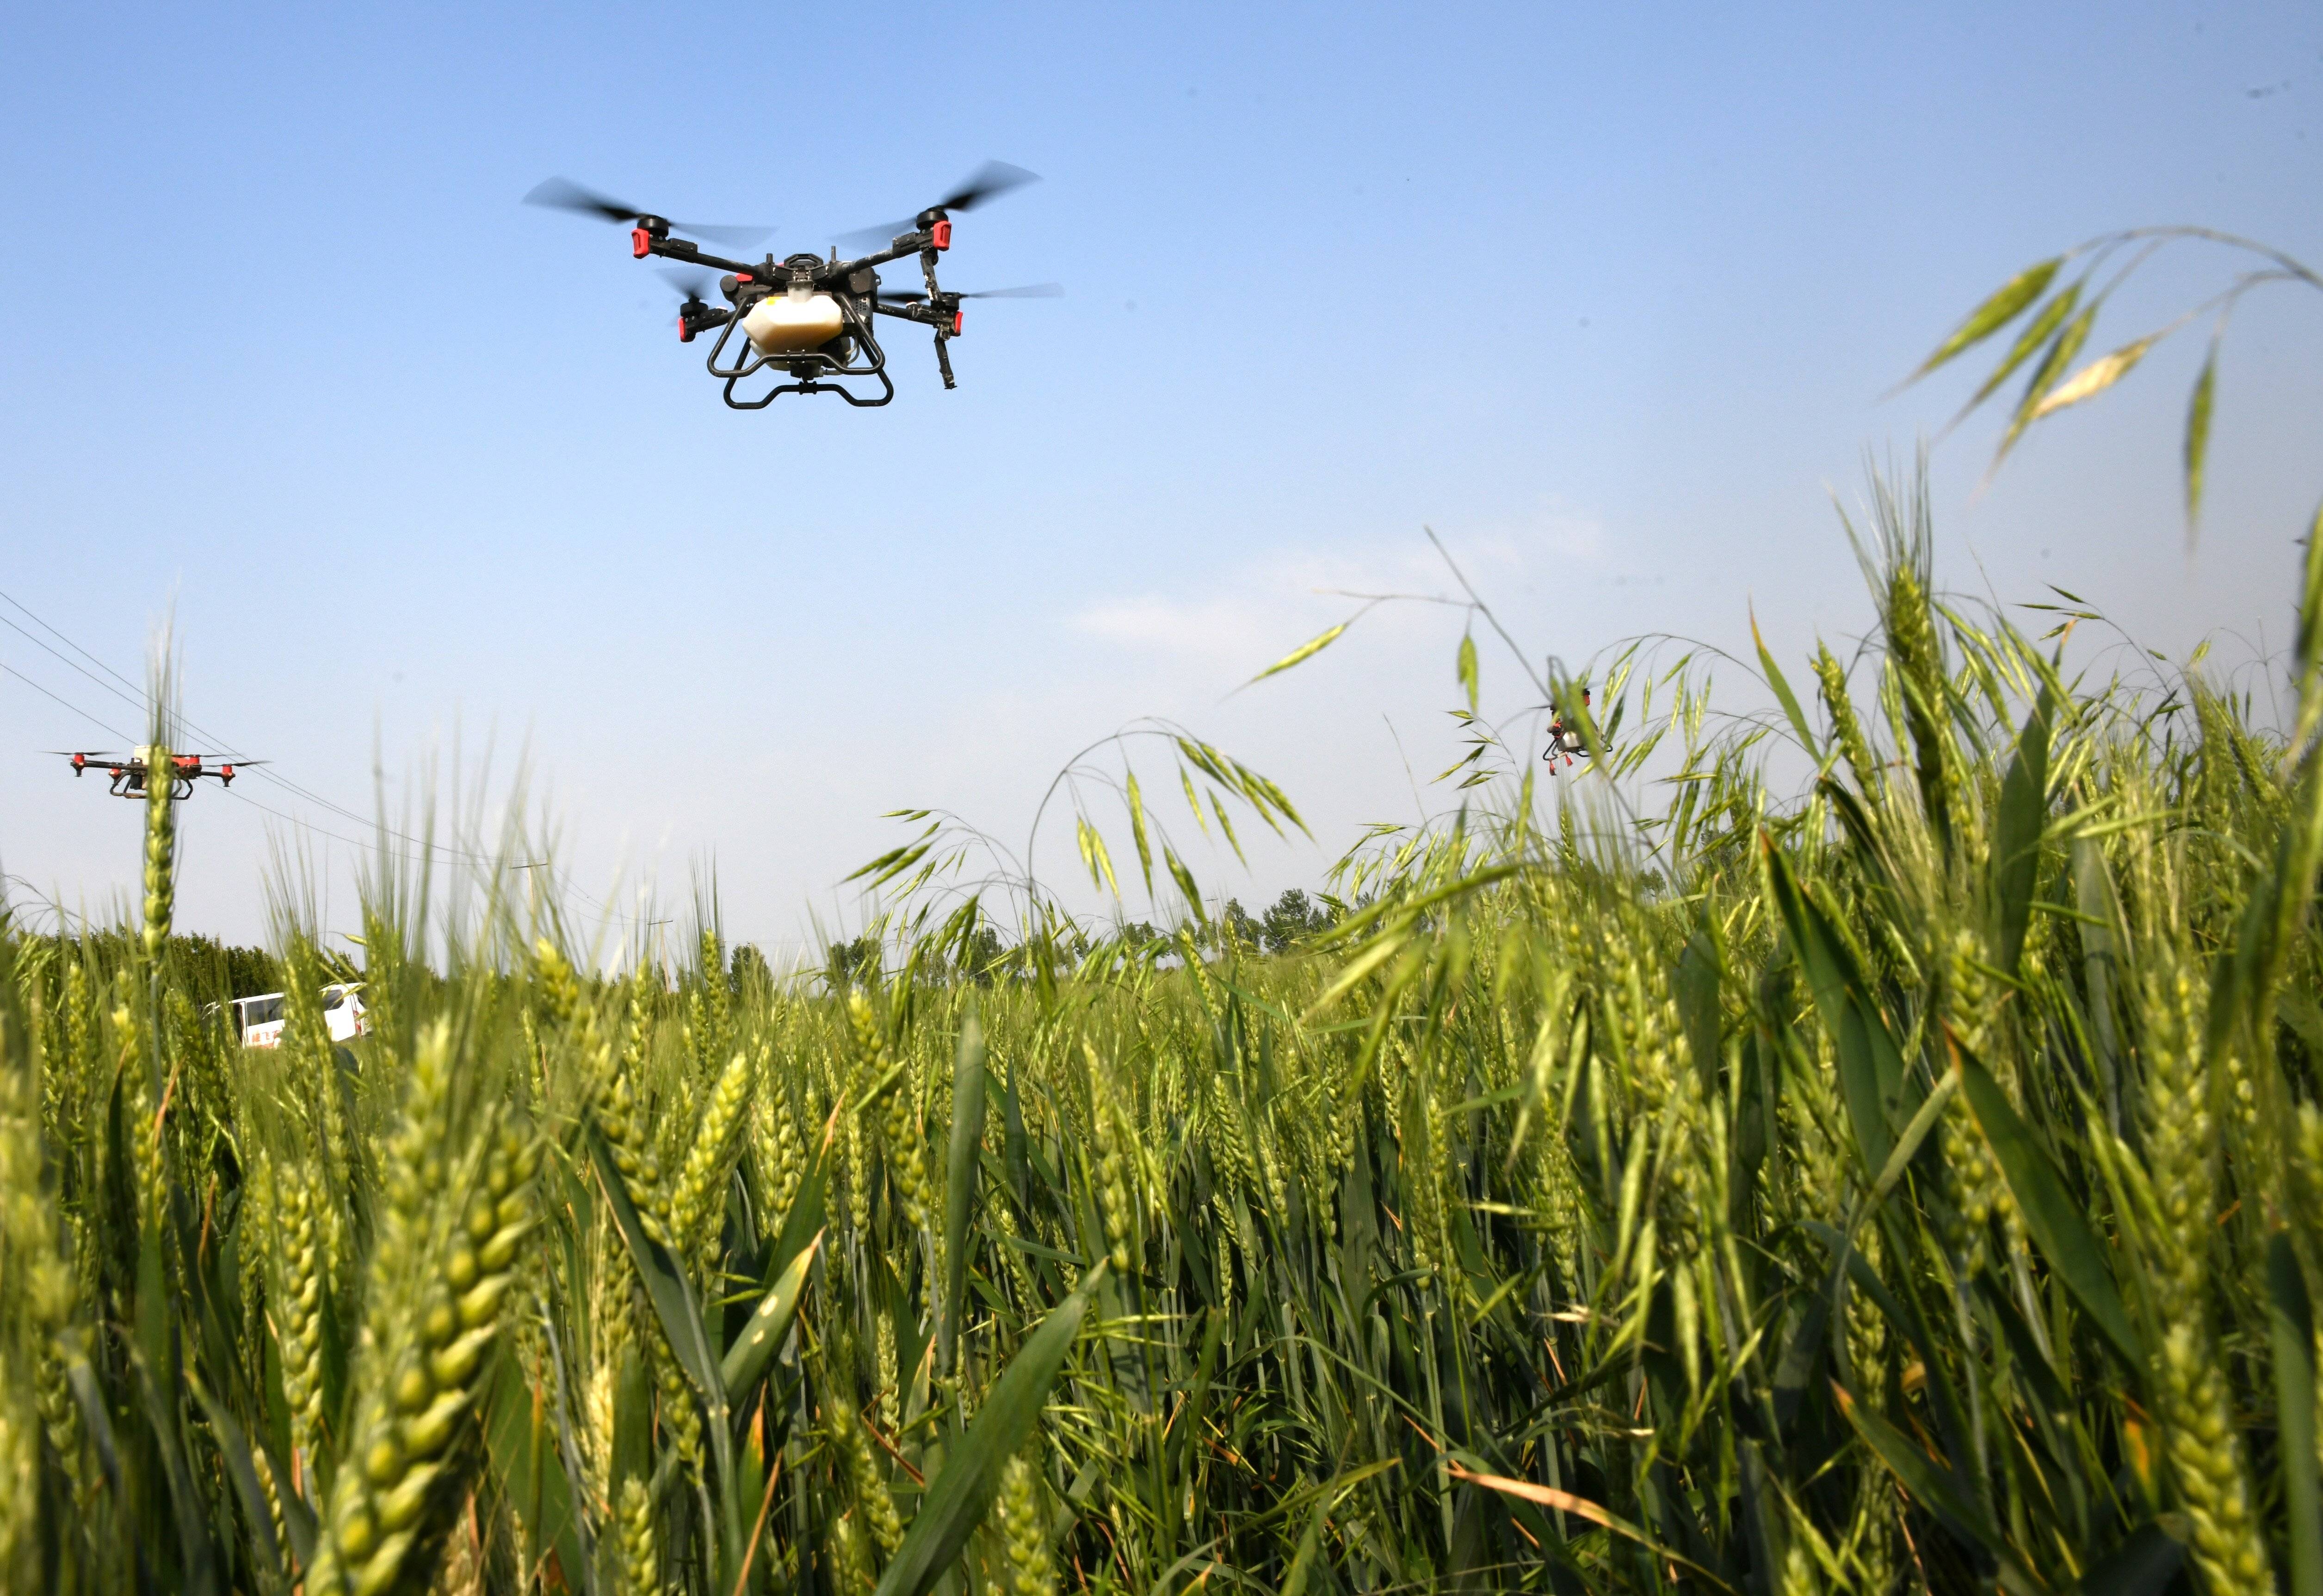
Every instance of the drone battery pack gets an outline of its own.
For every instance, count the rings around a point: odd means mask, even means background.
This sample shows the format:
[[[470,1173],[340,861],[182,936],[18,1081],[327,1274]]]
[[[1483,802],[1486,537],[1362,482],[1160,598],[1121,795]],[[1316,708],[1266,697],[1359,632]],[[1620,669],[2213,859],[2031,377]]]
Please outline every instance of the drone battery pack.
[[[777,295],[759,301],[742,319],[742,329],[755,349],[762,355],[801,353],[817,348],[840,335],[844,323],[840,307],[832,296],[817,293],[801,296]]]

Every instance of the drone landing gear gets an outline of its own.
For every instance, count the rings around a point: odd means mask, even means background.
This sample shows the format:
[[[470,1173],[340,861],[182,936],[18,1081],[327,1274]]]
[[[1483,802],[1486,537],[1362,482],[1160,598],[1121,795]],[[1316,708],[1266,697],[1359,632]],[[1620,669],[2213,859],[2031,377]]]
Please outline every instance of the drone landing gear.
[[[723,402],[736,410],[762,410],[782,394],[834,393],[856,408],[877,408],[889,403],[895,391],[885,371],[885,353],[871,332],[868,316],[858,316],[849,299],[839,298],[849,330],[814,350],[761,354],[745,335],[733,364],[721,363],[721,356],[743,321],[739,313],[725,325],[706,362],[712,376],[724,380]],[[794,380],[777,383],[752,399],[738,398],[738,386],[769,370],[786,372]],[[870,378],[879,384],[877,397],[864,397],[839,378]]]
[[[840,382],[816,380],[812,374],[799,374],[799,363],[794,363],[791,368],[800,380],[776,385],[753,399],[737,399],[736,387],[742,378],[729,378],[722,395],[728,407],[740,410],[765,409],[776,397],[787,393],[808,394],[833,392],[856,408],[877,408],[887,404],[894,396],[893,383],[880,369],[869,373],[877,378],[881,390],[877,397],[865,398]]]
[[[143,772],[124,771],[114,777],[110,789],[113,795],[128,798],[145,798],[149,792],[147,777]],[[189,798],[195,791],[195,781],[189,776],[179,775],[169,779],[172,801]]]

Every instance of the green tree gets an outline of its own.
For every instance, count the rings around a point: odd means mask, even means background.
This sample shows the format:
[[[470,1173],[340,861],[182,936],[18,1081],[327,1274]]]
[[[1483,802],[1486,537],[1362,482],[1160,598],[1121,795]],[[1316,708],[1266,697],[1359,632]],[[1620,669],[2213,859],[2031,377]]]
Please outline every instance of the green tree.
[[[855,985],[877,978],[882,968],[882,949],[877,939],[868,934],[852,940],[833,942],[827,952],[825,975],[830,989],[835,993],[841,992]]]
[[[1288,888],[1259,922],[1262,949],[1271,954],[1286,953],[1297,943],[1329,927],[1334,917],[1324,904],[1310,900],[1301,888]]]
[[[773,980],[772,971],[762,952],[753,944],[739,944],[732,950],[730,962],[730,981],[736,991],[763,990],[771,986]]]

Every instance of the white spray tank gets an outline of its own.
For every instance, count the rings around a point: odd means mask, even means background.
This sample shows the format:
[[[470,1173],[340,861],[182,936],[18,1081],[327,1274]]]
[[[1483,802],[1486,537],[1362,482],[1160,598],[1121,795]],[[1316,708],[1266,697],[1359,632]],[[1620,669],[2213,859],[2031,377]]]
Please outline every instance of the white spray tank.
[[[740,327],[761,357],[810,352],[841,335],[845,318],[838,301],[830,294],[816,292],[803,274],[794,277],[785,293],[761,299],[742,318]]]

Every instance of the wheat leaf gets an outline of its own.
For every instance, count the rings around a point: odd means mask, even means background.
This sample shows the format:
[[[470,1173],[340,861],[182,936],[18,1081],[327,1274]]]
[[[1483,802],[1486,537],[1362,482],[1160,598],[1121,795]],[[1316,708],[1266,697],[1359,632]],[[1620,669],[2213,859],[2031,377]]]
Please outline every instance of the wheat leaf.
[[[1072,1295],[1050,1313],[1009,1363],[956,1449],[943,1463],[877,1587],[875,1596],[924,1596],[950,1568],[992,1506],[1004,1464],[1022,1448],[1041,1415],[1051,1389],[1080,1328],[1105,1266],[1101,1265]]]

